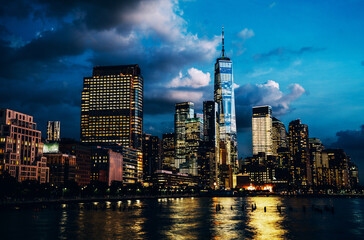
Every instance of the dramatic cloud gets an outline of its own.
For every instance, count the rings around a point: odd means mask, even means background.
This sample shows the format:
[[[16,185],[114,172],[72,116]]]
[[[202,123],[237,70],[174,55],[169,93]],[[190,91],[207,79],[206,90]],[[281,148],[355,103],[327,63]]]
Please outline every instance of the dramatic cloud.
[[[257,54],[253,56],[253,59],[257,61],[264,61],[268,60],[272,57],[288,58],[288,56],[299,56],[305,53],[312,53],[319,52],[325,50],[325,48],[305,47],[303,47],[298,50],[293,50],[282,47],[280,47],[272,50],[266,53]]]
[[[363,168],[364,170],[364,125],[363,125],[357,130],[350,130],[340,131],[336,133],[337,141],[333,143],[329,146],[327,147],[333,148],[337,148],[344,149],[344,150],[352,159],[355,164],[357,164],[361,173],[361,177],[364,177]]]
[[[179,87],[188,87],[197,88],[209,85],[210,81],[211,81],[210,74],[211,73],[203,73],[202,71],[195,68],[192,68],[188,69],[188,76],[183,76],[181,71],[179,74],[179,76],[174,78],[167,86],[170,87],[174,88]]]
[[[54,109],[70,109],[70,114],[64,114],[64,111],[54,111],[50,114],[46,114],[49,118],[62,120],[62,132],[78,138],[80,95],[82,88],[82,77],[92,75],[92,66],[99,65],[139,64],[144,78],[145,100],[145,114],[159,114],[167,110],[173,112],[174,105],[171,101],[199,101],[204,95],[205,90],[196,88],[207,87],[211,76],[191,67],[184,78],[176,79],[172,89],[165,88],[167,84],[188,66],[208,62],[216,57],[216,47],[221,43],[218,37],[202,37],[187,31],[187,22],[183,19],[177,0],[156,0],[118,1],[108,0],[102,1],[88,0],[59,1],[37,0],[15,0],[0,6],[0,20],[16,19],[30,25],[45,26],[29,38],[30,34],[20,36],[8,29],[4,25],[0,25],[0,50],[2,54],[0,61],[0,84],[5,87],[0,88],[1,107],[8,107],[34,115],[40,114],[38,108],[48,113]],[[45,124],[41,118],[39,126],[44,130]],[[32,103],[31,107],[25,103]],[[71,126],[68,130],[65,126]]]
[[[254,31],[252,29],[248,29],[246,28],[244,29],[238,33],[238,36],[244,40],[248,39],[254,36],[255,36]]]
[[[280,88],[279,83],[270,80],[263,84],[247,84],[240,87],[235,91],[236,93],[237,123],[238,128],[241,129],[251,127],[250,122],[252,108],[253,106],[268,105],[272,106],[274,116],[278,116],[283,115],[291,111],[290,104],[294,101],[300,97],[306,92],[304,88],[298,84],[291,84],[288,88],[289,93],[283,93]]]

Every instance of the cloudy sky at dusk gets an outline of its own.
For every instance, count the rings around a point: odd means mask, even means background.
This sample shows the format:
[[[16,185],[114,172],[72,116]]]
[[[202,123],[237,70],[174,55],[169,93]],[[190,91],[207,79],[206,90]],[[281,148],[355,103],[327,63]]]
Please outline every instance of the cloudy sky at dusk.
[[[13,0],[0,5],[0,107],[14,109],[34,116],[40,130],[44,132],[47,120],[61,120],[62,136],[79,139],[80,103],[83,77],[92,76],[92,67],[98,65],[140,64],[144,80],[144,132],[160,135],[165,132],[172,132],[174,104],[181,101],[193,101],[197,111],[201,113],[202,101],[213,99],[213,74],[215,60],[221,55],[221,26],[225,26],[225,43],[227,55],[233,60],[236,101],[239,148],[239,155],[245,157],[251,154],[251,106],[267,104],[273,106],[273,114],[287,125],[290,121],[299,118],[309,126],[310,137],[319,137],[327,146],[344,148],[359,166],[364,178],[364,50],[364,2],[359,0],[333,1],[280,1],[256,0],[200,1],[154,0],[126,1],[66,0],[62,1],[38,0]]]

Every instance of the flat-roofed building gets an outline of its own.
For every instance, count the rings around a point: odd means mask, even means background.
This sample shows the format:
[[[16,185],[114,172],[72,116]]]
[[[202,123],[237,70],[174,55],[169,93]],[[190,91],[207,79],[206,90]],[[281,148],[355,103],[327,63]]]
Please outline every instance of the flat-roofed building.
[[[46,159],[43,155],[43,144],[41,141],[41,132],[36,128],[36,124],[33,120],[33,116],[25,114],[8,109],[0,109],[0,174],[6,171],[12,176],[16,178],[19,182],[27,180],[36,180],[42,183],[47,183],[49,180],[49,169],[47,165]]]

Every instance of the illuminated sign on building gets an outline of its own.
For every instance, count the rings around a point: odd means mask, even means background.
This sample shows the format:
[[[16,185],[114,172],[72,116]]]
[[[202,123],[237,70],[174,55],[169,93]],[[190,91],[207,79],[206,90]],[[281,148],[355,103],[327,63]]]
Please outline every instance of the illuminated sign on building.
[[[59,151],[59,144],[57,143],[45,143],[43,147],[43,153],[58,153]]]

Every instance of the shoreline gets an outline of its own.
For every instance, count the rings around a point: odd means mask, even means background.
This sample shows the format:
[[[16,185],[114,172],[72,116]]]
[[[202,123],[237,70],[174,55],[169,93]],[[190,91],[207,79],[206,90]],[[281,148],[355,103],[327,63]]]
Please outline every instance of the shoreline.
[[[227,195],[211,194],[207,195],[195,194],[181,194],[177,195],[166,195],[144,196],[139,196],[137,195],[133,196],[111,197],[99,197],[77,198],[71,198],[49,199],[30,200],[18,201],[4,201],[0,202],[0,209],[6,208],[27,207],[32,207],[52,205],[67,204],[72,204],[100,202],[115,202],[133,200],[160,199],[165,198],[169,199],[174,198],[185,198],[196,197],[201,198],[224,197],[240,198],[255,197],[270,197],[293,198],[364,198],[364,195],[360,194],[334,194],[316,195],[312,194],[292,195],[268,194],[253,194],[241,196],[239,195]]]

